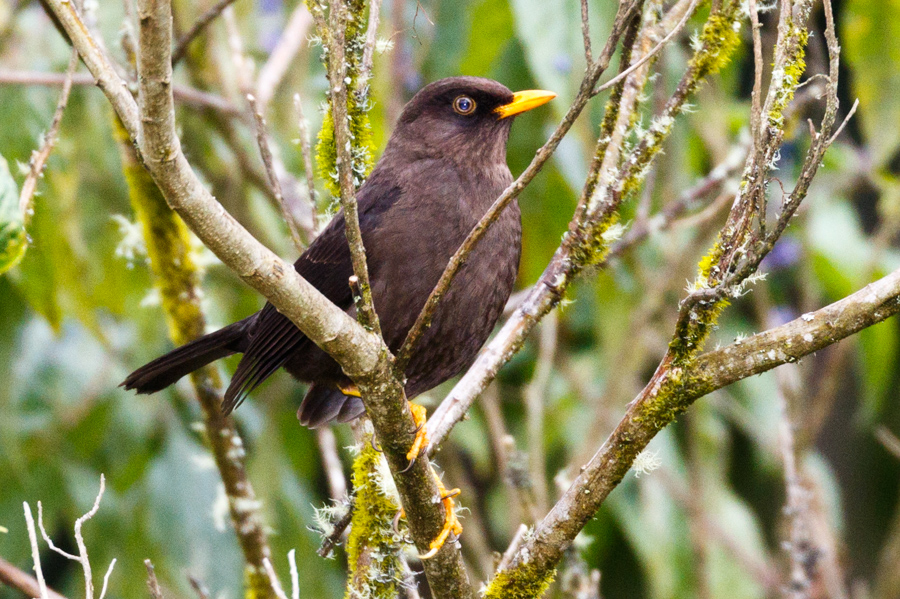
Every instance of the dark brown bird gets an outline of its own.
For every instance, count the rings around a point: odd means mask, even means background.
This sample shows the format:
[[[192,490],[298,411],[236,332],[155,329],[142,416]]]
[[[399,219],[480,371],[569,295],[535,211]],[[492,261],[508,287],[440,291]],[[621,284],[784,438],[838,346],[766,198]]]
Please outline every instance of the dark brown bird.
[[[442,79],[423,88],[406,106],[381,158],[358,194],[359,219],[368,262],[373,299],[387,346],[397,352],[452,256],[493,202],[513,180],[506,162],[506,145],[514,115],[545,103],[556,95],[542,90],[514,93],[495,81],[470,76]],[[244,354],[224,396],[223,411],[229,413],[255,388],[281,366],[299,380],[312,383],[297,413],[301,423],[310,427],[353,419],[365,412],[360,398],[342,392],[353,385],[338,364],[268,303],[260,312],[187,344],[141,367],[126,378],[123,385],[140,393],[157,392],[209,362],[236,353]],[[410,399],[453,377],[471,364],[496,323],[511,292],[517,272],[521,249],[521,225],[518,205],[514,202],[498,219],[467,260],[436,310],[431,326],[420,339],[406,369],[406,394]],[[343,215],[340,211],[295,263],[296,270],[330,300],[347,311],[354,310],[349,278],[353,274]]]

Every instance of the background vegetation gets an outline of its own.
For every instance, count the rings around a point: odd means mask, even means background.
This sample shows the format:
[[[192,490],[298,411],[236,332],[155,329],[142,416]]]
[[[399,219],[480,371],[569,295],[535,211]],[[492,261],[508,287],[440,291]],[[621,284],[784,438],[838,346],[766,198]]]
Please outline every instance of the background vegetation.
[[[135,597],[144,594],[143,558],[151,557],[168,597],[192,597],[186,571],[204,582],[216,598],[241,596],[242,560],[230,526],[218,477],[196,425],[201,413],[187,384],[151,397],[135,397],[116,388],[127,372],[172,347],[135,225],[108,102],[91,86],[75,86],[27,228],[32,242],[20,265],[0,277],[0,522],[0,556],[28,571],[31,560],[21,502],[42,500],[49,533],[64,548],[73,521],[92,505],[101,472],[109,485],[100,511],[84,532],[95,565],[120,559],[110,582],[110,597]],[[598,569],[604,597],[763,597],[779,595],[787,582],[787,540],[781,406],[787,405],[814,528],[807,555],[829,567],[809,592],[814,597],[900,598],[900,454],[894,434],[900,432],[900,322],[891,319],[803,361],[723,389],[701,400],[649,445],[660,466],[646,475],[627,477],[579,539],[552,592],[580,598],[573,581],[590,586],[590,577],[576,574]],[[579,282],[555,320],[548,320],[444,445],[439,459],[449,485],[463,488],[465,554],[474,575],[485,579],[519,525],[546,511],[574,475],[563,467],[586,461],[651,374],[665,349],[687,279],[725,219],[737,177],[719,192],[696,198],[684,219],[616,257],[610,267]],[[900,92],[900,6],[888,0],[842,0],[834,5],[843,49],[842,116],[858,97],[860,109],[829,153],[798,218],[763,266],[768,276],[725,313],[710,345],[725,344],[842,298],[900,265]],[[385,4],[372,84],[374,142],[382,149],[401,105],[426,82],[457,74],[489,76],[514,89],[543,88],[559,92],[560,100],[516,120],[508,161],[514,173],[523,170],[574,97],[584,68],[579,5],[569,0],[394,0]],[[236,412],[276,560],[296,547],[304,597],[338,597],[344,592],[345,556],[321,560],[314,510],[331,500],[317,435],[299,426],[294,414],[304,389],[279,373]],[[217,20],[191,48],[176,81],[220,96],[226,109],[182,103],[177,115],[186,152],[218,198],[254,235],[287,259],[297,255],[287,228],[268,192],[250,123],[238,117],[244,106],[223,23]],[[750,113],[753,61],[747,28],[737,58],[700,90],[693,113],[678,122],[638,201],[626,206],[622,223],[641,223],[705,175],[740,144]],[[59,89],[15,82],[14,73],[63,73],[71,53],[38,2],[4,0],[0,8],[0,148],[17,183],[55,108]],[[520,197],[525,233],[519,285],[536,281],[565,231],[586,173],[602,111],[597,99],[543,172]],[[301,132],[291,96],[299,92],[311,132],[319,131],[326,80],[315,44],[303,44],[266,112],[277,150],[287,169],[302,181]],[[263,301],[198,246],[209,327],[218,328],[258,309]],[[233,6],[249,57],[262,66],[296,7],[293,2],[238,0]],[[795,179],[804,148],[805,117],[819,115],[815,82],[798,95],[778,167],[786,185]],[[698,17],[656,63],[649,107],[665,101],[684,69]],[[79,567],[47,553],[43,563],[50,585],[71,598],[82,593]],[[128,63],[120,44],[124,5],[103,1],[97,22],[111,53]],[[808,73],[828,70],[819,7],[807,57]],[[615,2],[592,0],[590,10],[597,46],[611,25]],[[176,24],[183,33],[207,7],[205,2],[175,1]],[[529,428],[528,396],[539,398],[545,411]],[[354,444],[349,428],[335,427],[338,448]],[[334,210],[320,183],[320,212]],[[422,401],[431,407],[445,395],[439,388]],[[762,28],[764,48],[771,46],[771,29]],[[0,586],[0,599],[19,595]]]

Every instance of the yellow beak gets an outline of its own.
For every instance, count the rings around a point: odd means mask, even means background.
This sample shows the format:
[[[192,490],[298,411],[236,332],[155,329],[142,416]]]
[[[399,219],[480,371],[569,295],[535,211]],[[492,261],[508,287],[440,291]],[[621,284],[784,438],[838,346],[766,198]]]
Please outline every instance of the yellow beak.
[[[527,90],[514,93],[512,102],[500,106],[495,110],[500,116],[500,118],[506,118],[532,109],[542,105],[548,102],[558,95],[550,91],[538,90]]]

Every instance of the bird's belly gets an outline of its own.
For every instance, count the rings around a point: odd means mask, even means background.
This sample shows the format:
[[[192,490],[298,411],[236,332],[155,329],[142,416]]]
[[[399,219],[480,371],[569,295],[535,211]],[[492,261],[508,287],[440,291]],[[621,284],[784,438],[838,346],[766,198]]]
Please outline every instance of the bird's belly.
[[[418,343],[407,368],[407,396],[413,397],[442,383],[460,372],[472,363],[496,324],[511,293],[517,274],[521,249],[521,229],[518,210],[515,205],[496,223],[471,254],[437,308],[431,324]],[[401,340],[391,344],[394,351],[398,349],[432,289],[433,283],[412,312],[411,322],[404,322],[395,336]]]

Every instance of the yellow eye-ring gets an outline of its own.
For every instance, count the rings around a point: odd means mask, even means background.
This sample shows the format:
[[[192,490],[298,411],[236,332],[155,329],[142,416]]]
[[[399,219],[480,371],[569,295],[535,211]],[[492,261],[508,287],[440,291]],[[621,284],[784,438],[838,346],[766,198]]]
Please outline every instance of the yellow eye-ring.
[[[453,107],[454,111],[461,115],[468,115],[473,113],[476,108],[476,104],[474,100],[466,95],[456,97],[453,103]]]

